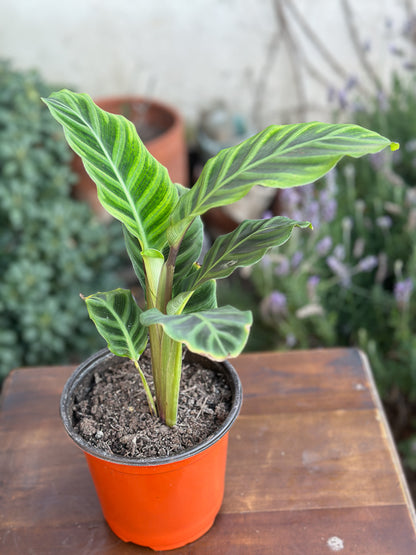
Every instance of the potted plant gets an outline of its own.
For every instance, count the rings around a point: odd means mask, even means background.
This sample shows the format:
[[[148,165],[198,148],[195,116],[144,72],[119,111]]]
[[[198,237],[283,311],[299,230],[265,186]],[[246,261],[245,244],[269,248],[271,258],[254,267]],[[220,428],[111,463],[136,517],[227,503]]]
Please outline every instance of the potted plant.
[[[127,250],[140,283],[145,292],[146,307],[140,308],[129,290],[120,289],[94,294],[84,298],[91,318],[108,345],[108,351],[98,353],[79,367],[66,385],[61,400],[61,412],[66,430],[86,455],[107,522],[122,539],[157,549],[174,548],[196,539],[209,529],[221,505],[228,431],[239,410],[241,402],[241,387],[234,370],[225,359],[237,356],[244,347],[252,320],[250,312],[216,305],[216,280],[227,277],[237,268],[255,263],[272,247],[285,243],[295,227],[308,228],[311,224],[282,217],[244,221],[232,232],[217,238],[202,261],[198,264],[203,238],[201,215],[211,208],[228,204],[241,198],[256,184],[277,188],[306,184],[322,176],[346,154],[356,157],[398,145],[375,133],[354,125],[334,125],[316,122],[283,126],[271,126],[241,144],[222,151],[207,162],[196,184],[190,190],[172,183],[165,168],[149,154],[137,134],[134,125],[123,117],[105,112],[96,106],[88,95],[62,90],[44,99],[52,114],[63,126],[68,143],[83,160],[85,167],[97,186],[99,200],[108,212],[122,222]],[[93,444],[103,433],[102,429],[88,430],[90,420],[85,424],[86,434],[77,428],[77,419],[89,406],[88,396],[96,383],[107,385],[107,366],[118,368],[122,360],[130,360],[144,387],[150,421],[157,423],[160,432],[152,442],[162,446],[168,430],[179,428],[177,420],[181,373],[187,362],[183,362],[183,346],[216,374],[230,392],[231,404],[219,427],[199,444],[188,447],[171,457],[164,446],[160,457],[144,456],[134,450],[132,456],[121,456]],[[145,372],[148,339],[150,344],[152,386]],[[104,411],[102,394],[89,414]],[[119,426],[122,415],[109,422],[121,434]],[[137,416],[138,406],[127,405],[126,411]],[[130,445],[137,441],[137,434],[133,434]],[[209,408],[215,414],[215,405]]]

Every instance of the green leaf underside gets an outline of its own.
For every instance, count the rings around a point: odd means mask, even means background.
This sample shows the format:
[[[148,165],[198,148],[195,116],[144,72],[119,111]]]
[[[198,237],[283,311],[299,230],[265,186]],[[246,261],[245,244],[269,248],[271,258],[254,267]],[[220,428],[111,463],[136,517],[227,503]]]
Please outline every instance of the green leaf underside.
[[[192,296],[186,305],[183,312],[188,313],[206,311],[217,308],[217,300],[216,287],[217,285],[215,280],[210,280],[197,287]]]
[[[390,144],[392,151],[399,146],[376,133],[353,124],[330,124],[313,122],[312,123],[275,126],[271,126],[238,145],[223,150],[207,162],[196,184],[185,194],[181,197],[172,215],[171,226],[168,231],[169,241],[173,245],[194,216],[200,215],[212,208],[230,204],[245,196],[254,185],[258,184],[269,187],[284,188],[303,185],[314,181],[326,174],[343,156],[348,155],[357,158],[366,154],[378,152]]]
[[[118,356],[126,357],[137,361],[146,347],[148,331],[146,327],[141,324],[140,319],[141,310],[137,305],[130,291],[123,289],[117,289],[109,292],[100,292],[85,298],[85,300],[90,317],[94,322],[98,331],[106,341],[111,352]]]
[[[140,244],[137,238],[131,234],[125,226],[123,226],[123,233],[126,249],[131,262],[135,273],[137,278],[144,293],[146,292],[146,286],[144,268],[143,258],[141,253],[142,249]]]
[[[167,314],[171,315],[176,314],[197,312],[210,310],[212,309],[217,308],[216,280],[211,280],[204,283],[193,291],[181,291],[178,295],[174,295],[173,299],[169,302],[168,307]],[[182,305],[185,301],[185,306]]]
[[[191,225],[187,230],[182,241],[176,260],[175,268],[174,285],[176,284],[192,270],[192,266],[198,259],[201,253],[203,242],[203,224],[201,218],[197,216],[194,220]]]
[[[137,134],[135,126],[122,116],[107,113],[96,106],[88,95],[64,90],[53,94],[45,101],[55,119],[62,124],[67,141],[72,148],[83,160],[86,170],[97,186],[98,197],[102,205],[112,216],[121,221],[132,234],[139,239],[142,249],[151,248],[160,249],[166,244],[166,232],[169,217],[178,199],[177,188],[171,183],[167,170],[147,150]]]
[[[252,320],[251,311],[240,311],[228,305],[217,309],[195,313],[169,316],[163,314],[155,308],[142,313],[141,319],[143,324],[147,325],[158,324],[162,326],[166,334],[175,341],[183,342],[191,351],[205,356],[210,359],[220,361],[230,357],[238,356],[242,351],[247,340]]]
[[[196,217],[186,232],[182,240],[176,260],[175,267],[174,286],[177,283],[192,270],[192,266],[198,259],[202,250],[204,234],[204,226],[200,217]],[[183,196],[189,189],[177,184],[179,197]],[[168,251],[166,248],[166,258]]]
[[[312,228],[310,222],[298,221],[278,216],[269,219],[261,220],[245,220],[231,233],[218,237],[205,255],[202,265],[194,276],[193,287],[198,287],[207,280],[224,278],[228,276],[239,267],[249,266],[259,261],[270,248],[280,246],[289,239],[294,228]]]

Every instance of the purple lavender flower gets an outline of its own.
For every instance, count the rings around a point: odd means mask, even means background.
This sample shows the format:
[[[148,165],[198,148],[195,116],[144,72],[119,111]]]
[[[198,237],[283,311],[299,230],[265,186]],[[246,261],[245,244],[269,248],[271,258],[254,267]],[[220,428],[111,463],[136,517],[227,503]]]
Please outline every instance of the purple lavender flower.
[[[314,200],[313,200],[308,203],[307,207],[307,211],[306,218],[307,219],[311,222],[313,227],[319,227],[320,219],[320,206],[318,201]]]
[[[291,262],[292,269],[294,269],[298,268],[303,259],[303,254],[301,251],[297,251],[293,254]]]
[[[341,109],[345,109],[348,105],[348,101],[346,91],[344,90],[339,90],[338,93],[338,102]]]
[[[308,296],[311,301],[314,301],[316,296],[316,290],[318,285],[320,281],[319,277],[315,275],[308,277],[307,284],[307,286]]]
[[[260,312],[263,319],[268,322],[272,323],[277,320],[279,316],[284,316],[286,313],[287,304],[287,300],[285,295],[279,291],[275,290],[270,294],[263,299],[260,306]]]
[[[334,251],[334,256],[340,261],[345,259],[346,254],[345,250],[345,246],[343,244],[339,244],[335,246]]]
[[[350,90],[355,87],[358,83],[358,80],[356,76],[352,75],[348,78],[348,79],[345,86],[345,90]]]
[[[382,152],[378,152],[378,153],[371,154],[369,158],[371,164],[374,170],[379,170],[383,167],[385,160],[385,156]]]
[[[264,268],[262,269],[267,269],[271,266],[272,260],[270,255],[268,254],[267,254],[263,256],[263,257],[260,261],[260,265]]]
[[[391,228],[392,224],[392,220],[390,216],[384,215],[385,216],[381,216],[376,219],[376,223],[379,228],[382,229],[386,230]]]
[[[285,276],[289,274],[290,269],[290,265],[289,260],[285,257],[283,257],[279,262],[275,269],[275,274],[278,276]]]
[[[307,281],[308,285],[314,288],[316,288],[320,281],[320,280],[319,276],[313,275],[309,277]]]
[[[269,311],[274,315],[282,314],[286,312],[287,302],[286,296],[279,291],[275,290],[269,295],[268,300]]]
[[[341,282],[344,287],[348,287],[350,285],[351,281],[350,271],[339,259],[334,256],[329,256],[326,260],[329,267],[338,278],[340,278]]]
[[[293,189],[284,189],[280,191],[280,199],[282,204],[286,211],[290,212],[298,207],[300,200],[300,193]]]
[[[316,250],[319,256],[325,256],[330,250],[332,246],[332,238],[329,236],[325,236],[318,242],[316,246]]]
[[[357,270],[365,272],[369,272],[376,268],[378,264],[378,260],[376,256],[372,255],[369,255],[361,259],[357,265]]]
[[[337,213],[337,209],[338,207],[337,202],[335,198],[329,198],[326,202],[322,204],[321,208],[321,212],[323,221],[328,223],[332,222],[335,218]]]
[[[413,283],[411,279],[412,278],[409,278],[396,282],[394,289],[394,295],[399,308],[402,310],[408,306],[413,288]]]
[[[371,49],[371,43],[370,39],[366,39],[362,44],[362,49],[364,53],[368,53]]]
[[[392,55],[401,57],[404,54],[403,49],[400,48],[394,44],[390,44],[389,49],[389,50]]]
[[[299,191],[300,196],[303,203],[307,203],[311,201],[314,198],[315,194],[315,186],[313,182],[311,183],[305,184]]]

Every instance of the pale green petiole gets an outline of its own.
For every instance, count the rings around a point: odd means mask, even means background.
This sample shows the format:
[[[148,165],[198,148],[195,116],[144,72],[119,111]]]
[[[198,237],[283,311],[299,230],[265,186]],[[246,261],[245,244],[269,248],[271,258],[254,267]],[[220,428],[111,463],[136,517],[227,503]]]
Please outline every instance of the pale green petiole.
[[[153,415],[157,416],[158,413],[155,404],[149,387],[146,379],[143,373],[137,360],[133,360],[134,364],[139,373],[142,382],[146,395],[147,400],[150,410]]]
[[[177,419],[179,392],[182,366],[182,343],[173,340],[163,333],[162,340],[162,379],[165,385],[165,391],[168,393],[162,401],[164,407],[160,407],[163,411],[165,421],[168,426],[175,426]]]

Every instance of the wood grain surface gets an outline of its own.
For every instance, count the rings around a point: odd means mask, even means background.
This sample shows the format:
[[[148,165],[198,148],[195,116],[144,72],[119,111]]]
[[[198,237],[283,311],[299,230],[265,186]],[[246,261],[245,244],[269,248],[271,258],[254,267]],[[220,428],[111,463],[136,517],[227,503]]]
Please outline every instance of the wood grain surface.
[[[311,555],[320,554],[410,555],[416,552],[415,514],[392,438],[365,357],[356,349],[324,349],[284,353],[263,353],[242,355],[233,362],[243,381],[244,399],[242,411],[230,434],[225,496],[222,508],[212,529],[195,543],[169,553],[194,554],[254,554]],[[0,432],[0,554],[5,555],[27,555],[91,554],[104,555],[152,553],[150,549],[124,543],[113,534],[104,522],[83,454],[67,436],[60,421],[58,407],[61,390],[73,366],[16,369],[6,380],[1,397]]]

